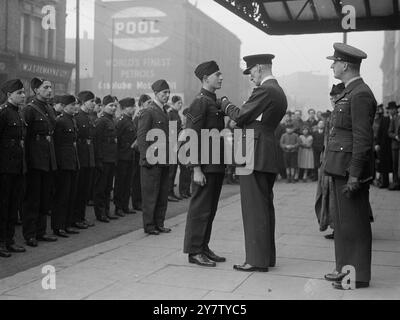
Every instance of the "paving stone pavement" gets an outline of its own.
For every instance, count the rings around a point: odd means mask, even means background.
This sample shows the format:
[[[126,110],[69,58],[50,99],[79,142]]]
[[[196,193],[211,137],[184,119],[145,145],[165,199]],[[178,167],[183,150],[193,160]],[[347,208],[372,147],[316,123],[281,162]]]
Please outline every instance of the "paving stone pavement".
[[[204,268],[188,263],[187,256],[182,253],[186,214],[179,215],[168,220],[165,225],[172,227],[172,233],[153,236],[145,235],[142,229],[61,257],[46,263],[56,268],[56,290],[43,290],[42,285],[44,276],[41,265],[0,280],[0,299],[76,299],[193,300],[210,300],[321,299],[400,299],[400,201],[399,192],[392,192],[371,187],[371,200],[375,221],[372,225],[373,230],[372,279],[370,288],[344,291],[333,290],[329,282],[323,280],[324,274],[334,269],[334,254],[333,241],[325,239],[323,235],[331,232],[321,233],[313,210],[316,184],[312,183],[289,184],[278,182],[275,188],[277,266],[266,273],[244,273],[233,270],[232,265],[244,261],[244,241],[239,194],[221,201],[214,224],[210,246],[216,253],[227,257],[227,262],[218,264],[216,268]]]

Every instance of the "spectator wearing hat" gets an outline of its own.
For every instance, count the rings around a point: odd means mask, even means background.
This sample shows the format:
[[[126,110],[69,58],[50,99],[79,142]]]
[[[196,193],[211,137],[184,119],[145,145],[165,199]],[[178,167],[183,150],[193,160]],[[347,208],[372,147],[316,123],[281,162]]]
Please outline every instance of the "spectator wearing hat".
[[[172,104],[168,107],[168,113],[170,124],[170,132],[173,141],[177,141],[177,138],[182,128],[182,121],[179,112],[182,108],[183,103],[181,97],[177,96],[173,96],[171,100]],[[175,179],[177,171],[178,164],[170,164],[169,175],[169,190],[168,201],[175,202],[183,199],[175,194],[174,188],[175,186]],[[178,154],[178,144],[176,144],[173,149],[174,153],[176,149],[176,154]],[[174,126],[171,126],[172,122],[176,122],[176,131]]]
[[[8,81],[1,85],[0,90],[6,98],[6,103],[0,106],[0,257],[10,257],[12,253],[26,252],[24,248],[16,244],[14,239],[15,231],[15,226],[18,217],[17,213],[20,205],[21,193],[23,189],[23,181],[26,170],[24,142],[26,130],[25,122],[20,112],[25,100],[25,92],[22,82],[18,79],[14,79]]]
[[[122,114],[117,123],[116,126],[118,142],[117,161],[114,196],[115,215],[122,217],[126,214],[132,214],[137,213],[129,208],[129,201],[131,189],[134,159],[135,154],[134,147],[134,143],[136,139],[136,134],[134,126],[133,117],[136,108],[135,103],[136,103],[134,98],[125,98],[120,101],[120,105]]]
[[[308,117],[306,121],[305,120],[305,125],[307,125],[310,129],[310,133],[314,132],[318,123],[317,116],[316,118],[316,113],[315,109],[311,108],[307,110],[308,116]]]
[[[220,148],[217,152],[219,157],[219,163],[213,163],[215,157],[212,143],[206,146],[208,150],[203,149],[201,142],[201,130],[206,129],[210,130],[215,129],[219,132],[225,128],[224,115],[217,100],[216,91],[222,87],[223,77],[218,65],[215,61],[207,61],[197,66],[194,72],[197,78],[200,80],[202,87],[200,92],[193,101],[187,110],[186,117],[186,128],[195,131],[199,140],[198,158],[189,164],[193,170],[193,196],[190,201],[185,230],[184,247],[182,251],[188,255],[188,262],[207,267],[215,267],[217,262],[224,262],[226,259],[215,254],[209,247],[213,221],[216,213],[225,174],[224,155],[224,145],[220,142]],[[204,163],[202,154],[208,154],[209,158]]]
[[[27,124],[26,147],[27,170],[26,179],[26,194],[23,213],[23,235],[28,246],[35,247],[38,245],[38,241],[52,242],[57,240],[57,237],[46,234],[47,224],[47,215],[51,208],[51,198],[54,193],[54,174],[57,169],[56,157],[55,155],[53,135],[56,121],[54,111],[48,104],[52,94],[52,85],[50,81],[37,78],[33,78],[31,82],[31,88],[35,96],[24,109],[24,117]]]
[[[398,107],[394,101],[388,102],[388,108],[390,119],[390,123],[388,131],[388,134],[391,139],[392,166],[393,177],[393,181],[389,187],[389,190],[400,190],[399,173],[399,160],[400,140],[398,132],[400,127],[400,117],[398,114]]]
[[[341,43],[334,43],[334,56],[327,57],[334,62],[331,66],[335,78],[341,80],[345,85],[345,89],[335,100],[335,107],[332,114],[332,127],[323,164],[324,172],[332,177],[333,199],[332,211],[335,231],[334,238],[336,266],[334,272],[325,275],[325,280],[332,281],[334,289],[344,289],[342,281],[346,276],[344,266],[353,266],[355,270],[355,283],[350,283],[350,288],[368,287],[371,277],[371,257],[372,235],[370,221],[371,208],[369,201],[369,187],[374,178],[374,159],[373,122],[377,104],[372,92],[360,75],[361,61],[367,57],[366,53],[354,47]]]
[[[140,154],[137,142],[137,137],[138,123],[140,115],[143,109],[147,108],[151,103],[152,100],[150,96],[146,94],[142,94],[139,98],[138,103],[138,108],[136,113],[133,119],[134,127],[134,131],[136,138],[134,145],[134,155],[133,170],[132,179],[131,198],[132,206],[133,210],[142,211],[142,201],[141,190],[140,163],[139,165],[140,159]]]
[[[277,164],[276,144],[274,132],[287,111],[287,100],[285,94],[272,73],[272,60],[275,55],[267,54],[265,55],[255,55],[244,57],[247,67],[243,74],[250,74],[250,80],[257,86],[245,104],[240,107],[235,106],[224,98],[222,102],[222,108],[229,117],[237,122],[238,126],[244,129],[252,129],[258,140],[254,148],[254,168],[251,174],[240,176],[241,201],[245,238],[245,246],[246,254],[245,263],[233,266],[235,270],[249,272],[254,271],[267,272],[269,267],[274,267],[276,263],[275,230],[275,212],[273,202],[273,188],[279,168]]]
[[[167,110],[167,105],[170,94],[170,89],[166,80],[157,80],[152,85],[152,89],[154,93],[154,100],[145,108],[141,110],[138,122],[137,141],[140,153],[141,179],[143,222],[144,232],[153,235],[157,235],[160,233],[167,233],[172,230],[164,226],[165,217],[168,204],[169,173],[168,156],[169,150],[168,145],[169,133],[169,120]],[[164,132],[165,144],[154,146],[146,137],[148,132],[153,129]]]
[[[388,134],[390,123],[390,118],[384,114],[384,109],[382,104],[377,106],[377,110],[374,121],[374,144],[376,159],[376,170],[379,174],[377,185],[380,188],[389,188],[389,173],[392,172],[392,159],[391,140]]]
[[[74,211],[73,227],[80,229],[86,229],[95,225],[94,223],[86,219],[86,205],[92,196],[92,187],[94,179],[95,167],[95,153],[94,149],[95,127],[95,121],[91,114],[93,113],[95,105],[95,95],[90,91],[83,91],[78,94],[78,100],[80,104],[79,112],[74,116],[77,127],[77,150],[80,166],[78,178],[76,197]]]
[[[78,135],[76,122],[74,116],[78,109],[78,104],[76,98],[72,95],[63,95],[58,99],[63,108],[62,114],[57,117],[54,133],[54,140],[57,163],[57,170],[55,182],[55,195],[54,208],[52,214],[51,224],[54,235],[59,237],[68,238],[68,234],[78,234],[79,232],[71,226],[74,222],[74,207],[76,197],[79,167],[79,160],[77,150],[77,139]]]

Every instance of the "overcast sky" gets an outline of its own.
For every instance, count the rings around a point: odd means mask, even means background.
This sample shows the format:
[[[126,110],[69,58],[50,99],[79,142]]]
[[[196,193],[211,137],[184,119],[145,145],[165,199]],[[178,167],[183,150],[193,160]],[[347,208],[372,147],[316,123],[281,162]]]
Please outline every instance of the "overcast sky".
[[[242,56],[259,53],[272,53],[276,55],[274,62],[274,72],[276,76],[286,75],[298,71],[312,71],[316,73],[330,75],[331,83],[338,82],[332,76],[330,68],[331,62],[325,58],[333,53],[332,43],[341,42],[343,38],[341,33],[286,36],[269,36],[230,12],[212,0],[197,0],[197,4],[200,9],[230,31],[236,34],[242,42]],[[363,62],[362,69],[362,75],[373,91],[379,103],[382,98],[382,73],[380,66],[383,54],[383,31],[381,32],[355,32],[348,34],[348,44],[358,47],[368,53],[368,59]],[[81,0],[81,32],[87,31],[90,38],[93,38],[94,30],[94,0]],[[67,0],[67,37],[75,37],[75,0]]]

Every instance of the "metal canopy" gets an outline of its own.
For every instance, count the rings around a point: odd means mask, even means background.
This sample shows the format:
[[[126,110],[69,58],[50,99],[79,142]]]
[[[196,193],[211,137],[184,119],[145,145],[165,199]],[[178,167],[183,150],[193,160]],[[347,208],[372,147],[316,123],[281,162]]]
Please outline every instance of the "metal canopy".
[[[400,29],[400,16],[399,12],[400,0],[284,0],[260,0],[256,1],[246,0],[213,0],[235,14],[258,28],[264,32],[271,35],[300,34],[363,31],[394,30]],[[342,19],[347,16],[347,12],[342,13],[342,8],[347,5],[351,5],[355,8],[356,18],[356,29],[352,30],[346,30],[342,28]]]

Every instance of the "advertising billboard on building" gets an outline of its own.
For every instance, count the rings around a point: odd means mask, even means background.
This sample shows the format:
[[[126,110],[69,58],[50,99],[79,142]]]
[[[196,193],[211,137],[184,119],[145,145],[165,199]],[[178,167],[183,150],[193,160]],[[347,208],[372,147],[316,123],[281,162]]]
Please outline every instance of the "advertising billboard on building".
[[[148,1],[127,0],[123,1],[107,0],[96,0],[95,11],[94,67],[94,90],[98,96],[104,96],[110,93],[120,98],[138,95],[151,92],[151,84],[158,79],[164,79],[169,82],[172,93],[183,94],[184,50],[184,25],[181,1],[160,0]]]

